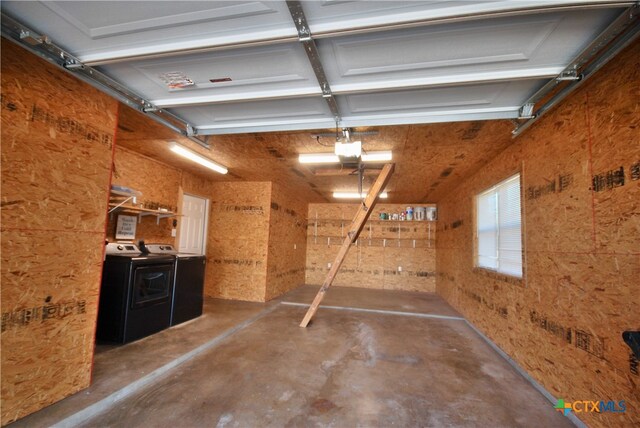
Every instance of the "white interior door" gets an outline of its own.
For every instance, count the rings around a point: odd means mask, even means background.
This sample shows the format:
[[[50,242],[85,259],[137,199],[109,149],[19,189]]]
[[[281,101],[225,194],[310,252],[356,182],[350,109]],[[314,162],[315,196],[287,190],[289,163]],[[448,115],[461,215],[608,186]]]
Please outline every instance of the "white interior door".
[[[204,255],[206,247],[206,238],[208,218],[208,207],[209,201],[206,199],[186,194],[183,197],[181,222],[179,252]]]

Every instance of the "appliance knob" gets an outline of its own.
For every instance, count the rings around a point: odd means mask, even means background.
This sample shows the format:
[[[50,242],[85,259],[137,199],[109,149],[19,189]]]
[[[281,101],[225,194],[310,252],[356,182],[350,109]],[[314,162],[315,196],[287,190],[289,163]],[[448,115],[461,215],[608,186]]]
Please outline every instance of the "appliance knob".
[[[163,246],[161,246],[159,247],[161,251],[165,249],[165,247]]]
[[[118,245],[117,248],[119,250],[123,250],[124,249],[122,245]]]

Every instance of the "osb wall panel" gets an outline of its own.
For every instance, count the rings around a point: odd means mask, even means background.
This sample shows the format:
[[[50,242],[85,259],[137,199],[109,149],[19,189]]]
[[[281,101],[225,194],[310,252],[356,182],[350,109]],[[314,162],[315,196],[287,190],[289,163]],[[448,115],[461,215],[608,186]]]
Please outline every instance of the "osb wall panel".
[[[5,424],[24,416],[89,386],[91,374],[95,325],[102,261],[102,232],[94,234],[56,231],[30,231],[2,230],[2,239],[2,423]]]
[[[229,182],[227,183],[212,183],[211,210],[207,248],[207,256],[208,260],[206,272],[205,294],[212,297],[260,302],[265,301],[267,272],[267,261],[271,191],[271,182]]]
[[[178,203],[179,188],[182,178],[182,171],[135,152],[116,146],[112,184],[125,186],[143,193],[137,199],[138,204],[150,202],[172,207],[179,210]],[[175,240],[171,235],[171,230],[173,226],[172,218],[160,219],[158,224],[156,216],[144,216],[137,225],[135,242],[144,239],[146,243],[162,243],[175,244]],[[109,216],[107,238],[111,241],[115,240],[115,233],[118,215],[126,215],[135,216],[135,213],[123,212],[117,210]]]
[[[307,203],[297,198],[280,185],[273,183],[271,195],[268,250],[267,272],[266,293],[265,300],[270,300],[283,294],[305,283],[306,238],[307,228],[306,230]]]
[[[409,206],[425,206],[421,204],[377,204],[362,231],[357,241],[350,250],[334,281],[334,285],[378,289],[393,289],[431,292],[435,291],[435,247],[436,221],[398,221],[380,220],[380,213],[399,213]],[[333,262],[357,209],[357,204],[310,204],[308,209],[306,273],[306,284],[322,284],[329,269],[329,264]]]
[[[102,259],[102,254],[117,108],[115,101],[3,39],[2,44],[2,94],[1,105],[2,127],[2,247],[1,290],[2,326],[1,340],[2,402],[1,421],[4,425],[89,386]]]
[[[182,185],[183,192],[193,195],[198,196],[205,198],[209,198],[214,193],[213,186],[213,182],[201,177],[192,174],[188,172],[182,171],[181,185]]]
[[[577,415],[591,426],[637,426],[640,422],[640,376],[637,362],[621,339],[622,331],[640,329],[638,310],[640,302],[638,237],[640,233],[640,114],[640,45],[636,44],[624,52],[582,88],[518,139],[512,146],[463,183],[439,205],[437,249],[437,291],[512,357],[552,394],[567,401],[587,400],[626,401],[626,413],[582,413]],[[477,193],[517,171],[521,171],[524,232],[525,275],[521,282],[473,269],[473,200]]]

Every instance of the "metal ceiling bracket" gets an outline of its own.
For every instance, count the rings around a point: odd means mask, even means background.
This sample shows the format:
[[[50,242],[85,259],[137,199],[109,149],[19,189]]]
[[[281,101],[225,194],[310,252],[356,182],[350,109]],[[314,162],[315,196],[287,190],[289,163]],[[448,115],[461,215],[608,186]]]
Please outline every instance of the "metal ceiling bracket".
[[[3,12],[1,18],[1,30],[2,36],[62,69],[72,74],[79,79],[112,97],[126,105],[145,114],[150,118],[168,127],[178,134],[189,137],[183,128],[192,127],[189,123],[174,114],[158,109],[150,102],[99,71],[83,63],[76,57],[55,44],[47,37],[39,34]],[[202,146],[209,149],[209,144],[196,139],[195,141]]]
[[[534,117],[533,113],[534,105],[535,104],[530,103],[526,103],[521,107],[519,111],[519,115],[518,119],[530,119]]]
[[[142,112],[148,113],[159,112],[160,109],[154,105],[150,103],[145,103],[142,109],[144,111]]]
[[[318,53],[317,47],[313,38],[303,10],[300,1],[294,0],[287,0],[287,5],[298,34],[298,40],[303,44],[305,52],[311,65],[319,85],[322,92],[322,96],[326,101],[333,116],[336,123],[341,123],[341,118],[337,103],[333,94]]]
[[[554,79],[558,82],[565,81],[574,81],[581,80],[583,76],[582,75],[577,73],[577,70],[573,69],[574,70],[566,70],[561,73]]]
[[[46,36],[42,36],[37,34],[30,31],[21,30],[20,33],[20,39],[28,43],[33,46],[47,42],[49,42],[48,38]]]
[[[72,71],[80,70],[85,68],[85,65],[78,61],[72,58],[70,58],[65,61],[64,66],[65,69]]]
[[[518,124],[512,132],[513,139],[518,136],[532,125],[536,121],[580,86],[621,51],[640,36],[640,0],[628,8],[573,60],[556,78],[552,79],[527,100],[520,110],[521,114],[526,105],[534,105],[552,93],[563,82],[565,86],[552,95],[524,122]]]
[[[208,141],[210,136],[207,135],[203,136],[199,134],[194,136],[186,137],[190,140],[206,148],[210,148],[210,145]]]

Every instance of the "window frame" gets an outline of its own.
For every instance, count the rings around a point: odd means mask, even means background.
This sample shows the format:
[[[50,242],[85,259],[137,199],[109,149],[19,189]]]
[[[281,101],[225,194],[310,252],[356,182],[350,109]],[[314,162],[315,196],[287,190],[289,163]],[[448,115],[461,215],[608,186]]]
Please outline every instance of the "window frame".
[[[475,271],[520,284],[524,281],[526,265],[525,264],[525,242],[524,235],[525,229],[524,212],[523,187],[522,171],[517,171],[489,187],[482,190],[474,194],[473,209],[473,214],[474,226],[473,233],[474,241],[473,264]],[[495,269],[485,266],[479,265],[479,226],[478,222],[479,202],[480,197],[497,189],[506,183],[516,178],[518,179],[518,183],[520,206],[520,246],[521,268],[520,276],[499,270],[499,266]],[[498,232],[497,236],[499,236],[499,223],[496,227]],[[500,259],[498,255],[498,264]]]

